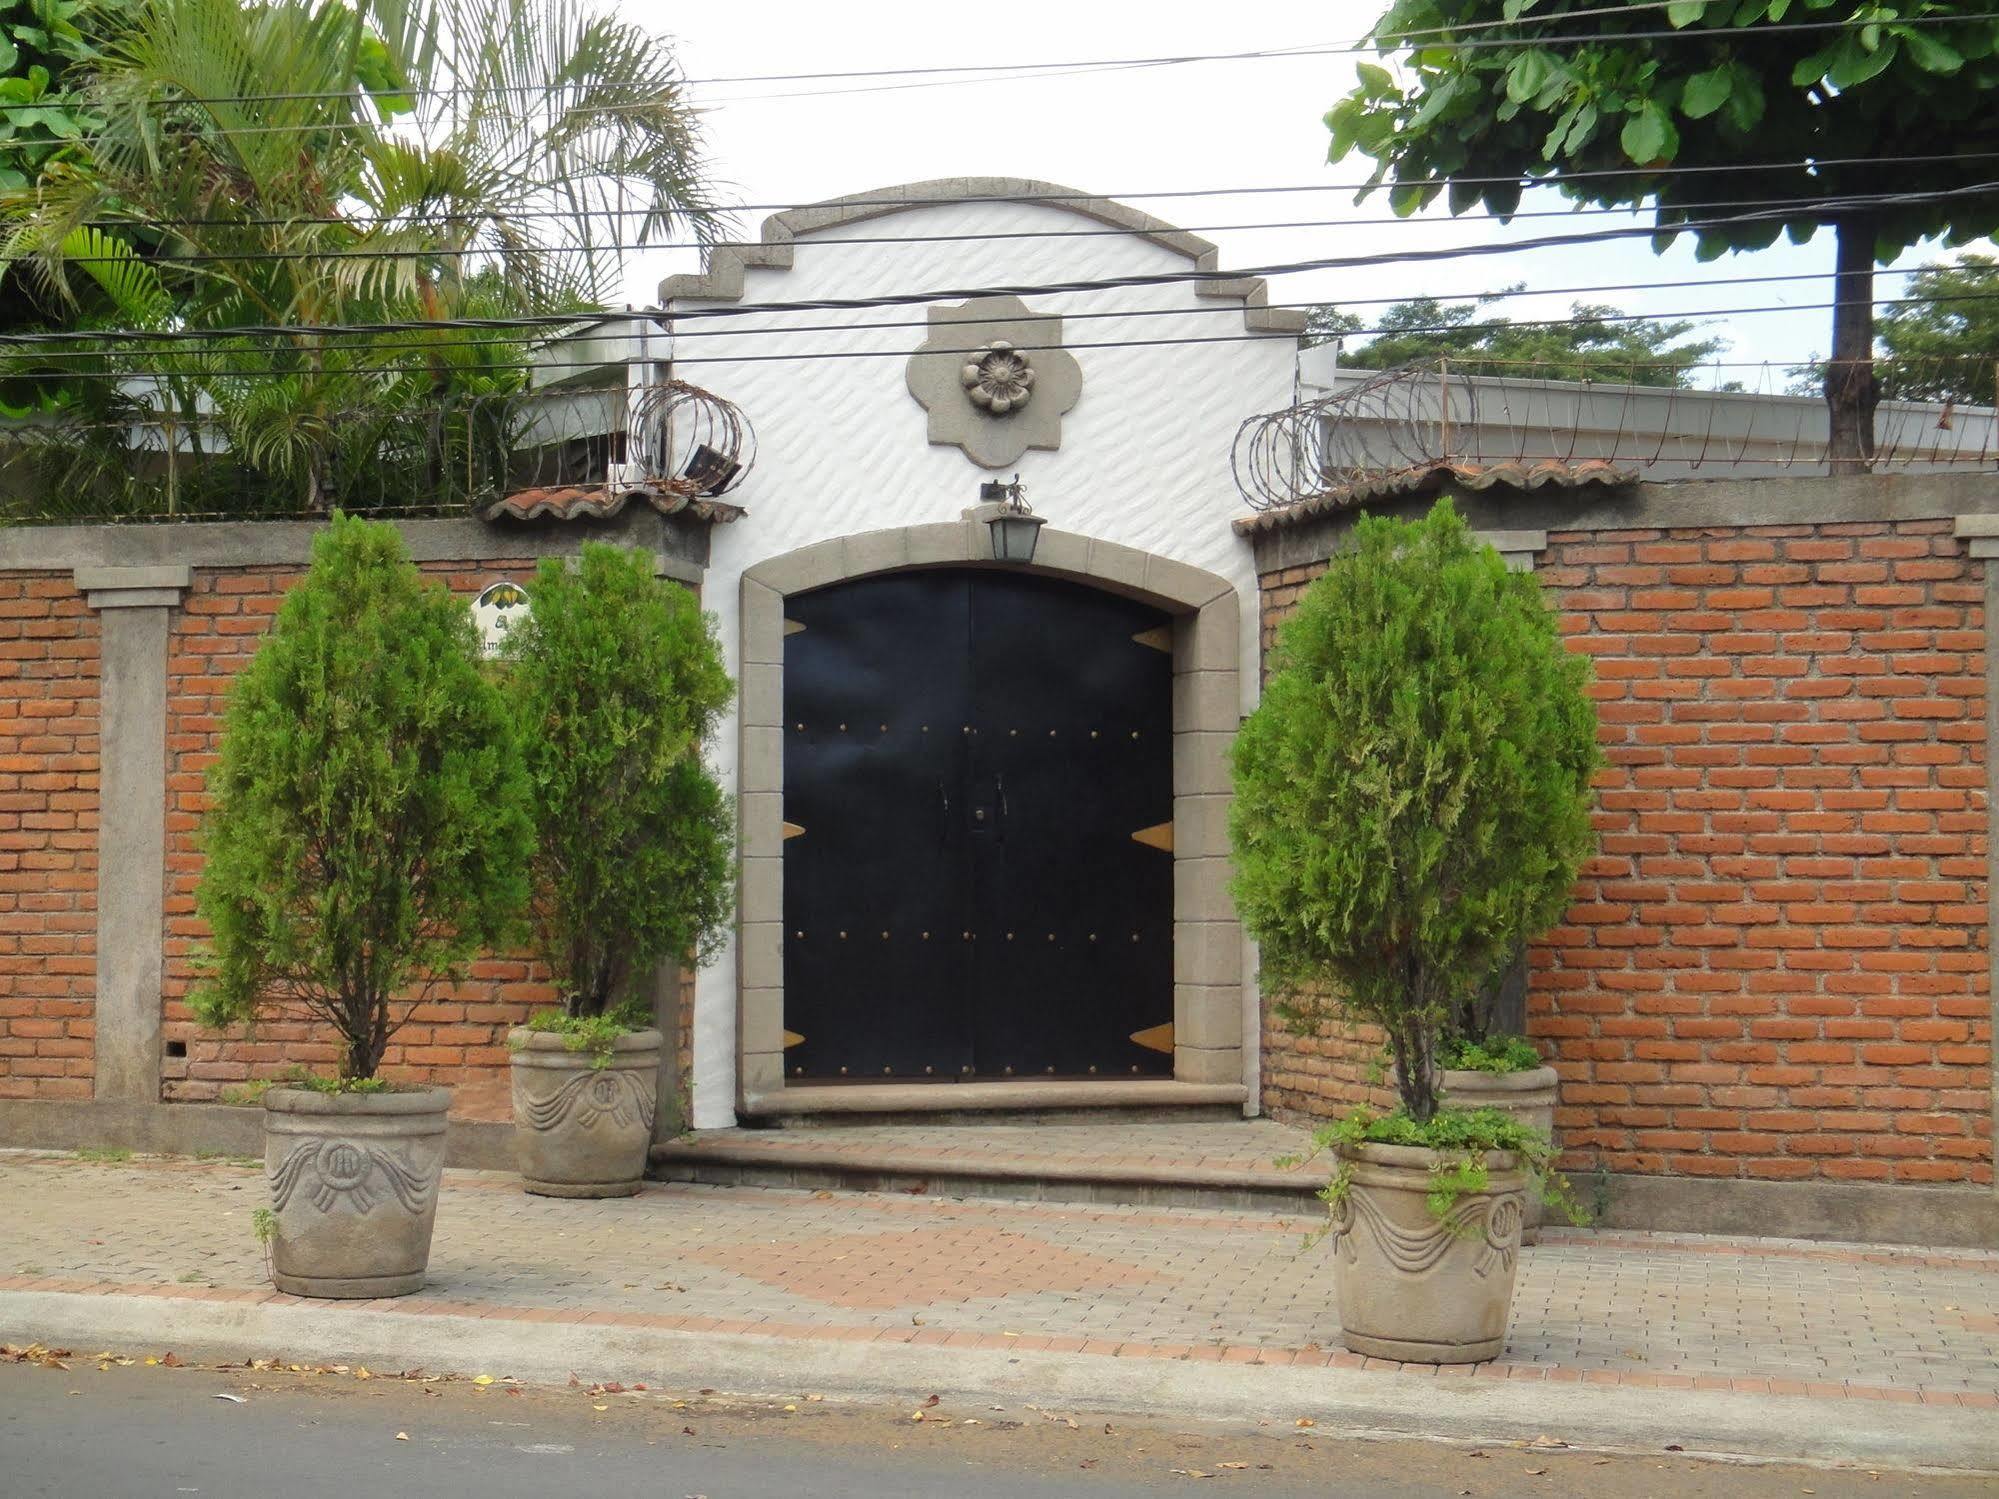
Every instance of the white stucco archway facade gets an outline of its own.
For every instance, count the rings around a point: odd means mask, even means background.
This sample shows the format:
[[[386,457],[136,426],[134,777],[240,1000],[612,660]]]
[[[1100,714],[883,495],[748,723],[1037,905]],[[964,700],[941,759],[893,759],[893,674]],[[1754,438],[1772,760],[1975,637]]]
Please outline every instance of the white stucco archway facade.
[[[765,601],[821,581],[908,566],[974,563],[988,557],[984,526],[963,518],[992,472],[927,437],[927,411],[910,395],[905,367],[927,332],[923,305],[788,307],[930,293],[1007,291],[1036,312],[1064,317],[1062,344],[1082,366],[1082,388],[1054,450],[1025,452],[1017,471],[1037,512],[1048,520],[1036,566],[1159,602],[1203,661],[1232,656],[1198,681],[1209,776],[1225,776],[1227,731],[1256,701],[1259,609],[1252,552],[1228,523],[1241,510],[1229,471],[1229,444],[1244,417],[1289,403],[1300,317],[1266,308],[1263,284],[1216,273],[1214,247],[1124,206],[1020,179],[956,179],[874,191],[768,220],[760,244],[717,248],[705,276],[672,278],[665,286],[674,374],[728,397],[755,423],[760,456],[746,483],[728,497],[747,513],[715,532],[702,596],[740,680],[737,708],[711,750],[726,789],[743,797],[743,919],[722,953],[696,976],[693,1005],[692,1123],[723,1127],[770,1085],[769,1005],[743,996],[773,989],[756,917],[767,912],[766,834],[769,765],[752,765],[775,676]],[[1183,1011],[1176,993],[1176,1080],[1230,1085],[1253,1101],[1258,1027],[1250,954],[1227,911],[1222,863],[1195,874],[1185,862],[1222,835],[1225,778],[1212,793],[1206,833],[1176,829],[1176,979],[1213,992]],[[1206,931],[1180,933],[1181,912],[1200,909]]]

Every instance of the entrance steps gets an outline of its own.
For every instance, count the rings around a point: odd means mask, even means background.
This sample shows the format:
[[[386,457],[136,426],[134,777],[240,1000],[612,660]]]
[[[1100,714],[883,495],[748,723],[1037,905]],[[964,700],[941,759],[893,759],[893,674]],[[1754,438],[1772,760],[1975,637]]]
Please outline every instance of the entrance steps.
[[[1294,1168],[1278,1166],[1277,1159],[1309,1151],[1308,1133],[1265,1119],[1191,1120],[1123,1112],[1110,1121],[1026,1123],[1016,1118],[945,1124],[933,1117],[886,1124],[842,1121],[803,1128],[700,1131],[653,1147],[651,1175],[658,1179],[709,1184],[1147,1206],[1191,1207],[1314,1215],[1322,1210],[1315,1194],[1331,1174],[1324,1159]]]

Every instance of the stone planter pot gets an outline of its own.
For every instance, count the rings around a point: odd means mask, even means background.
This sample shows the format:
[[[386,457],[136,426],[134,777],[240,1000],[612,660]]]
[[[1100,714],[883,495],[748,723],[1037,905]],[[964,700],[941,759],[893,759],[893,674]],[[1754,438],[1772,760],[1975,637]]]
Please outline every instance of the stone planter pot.
[[[517,1159],[526,1192],[539,1195],[592,1198],[635,1195],[641,1188],[655,1120],[662,1033],[652,1028],[616,1038],[608,1064],[598,1069],[590,1053],[568,1050],[563,1035],[516,1029],[510,1035],[513,1110]]]
[[[1452,1209],[1451,1227],[1432,1216],[1425,1201],[1437,1153],[1424,1148],[1365,1144],[1340,1153],[1351,1170],[1350,1191],[1334,1213],[1330,1235],[1342,1336],[1349,1350],[1374,1357],[1424,1363],[1474,1363],[1494,1359],[1503,1349],[1518,1256],[1525,1171],[1516,1154],[1488,1152],[1489,1189],[1460,1197]]]
[[[395,1093],[333,1095],[276,1087],[265,1094],[266,1166],[277,1230],[269,1245],[274,1286],[285,1293],[316,1298],[361,1299],[410,1294],[425,1284],[444,1155],[450,1092],[442,1087]]]
[[[1559,1090],[1559,1076],[1553,1068],[1545,1066],[1528,1071],[1502,1074],[1473,1070],[1445,1070],[1440,1073],[1440,1090],[1448,1107],[1467,1110],[1490,1108],[1517,1118],[1555,1145],[1555,1112]],[[1537,1193],[1528,1192],[1523,1209],[1523,1244],[1537,1244],[1546,1209]],[[1391,1067],[1391,1087],[1395,1072]]]

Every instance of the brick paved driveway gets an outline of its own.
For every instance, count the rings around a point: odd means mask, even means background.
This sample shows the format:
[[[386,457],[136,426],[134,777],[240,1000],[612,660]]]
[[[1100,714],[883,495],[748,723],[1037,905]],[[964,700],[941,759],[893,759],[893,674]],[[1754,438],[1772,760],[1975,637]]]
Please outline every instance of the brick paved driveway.
[[[752,1335],[887,1341],[1249,1362],[1359,1364],[1339,1349],[1328,1256],[1300,1246],[1313,1220],[1272,1214],[668,1185],[629,1199],[595,1203],[528,1198],[510,1176],[447,1172],[427,1292],[373,1307],[549,1321],[583,1320]],[[1506,1359],[1480,1373],[1507,1377],[1905,1400],[1999,1409],[1999,1252],[1829,1246],[1788,1241],[1563,1231],[1524,1253]],[[270,1296],[250,1215],[264,1200],[260,1170],[223,1164],[152,1160],[113,1165],[15,1153],[0,1156],[0,1289],[134,1291],[199,1300]]]

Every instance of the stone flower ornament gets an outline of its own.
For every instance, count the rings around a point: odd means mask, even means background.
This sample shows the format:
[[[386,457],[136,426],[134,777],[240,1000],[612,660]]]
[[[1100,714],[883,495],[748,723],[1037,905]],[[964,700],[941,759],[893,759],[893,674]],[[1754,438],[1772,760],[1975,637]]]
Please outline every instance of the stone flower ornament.
[[[992,415],[1002,416],[1027,404],[1037,375],[1027,357],[1006,340],[995,340],[980,350],[977,357],[962,368],[961,379],[972,402]]]
[[[1059,448],[1062,418],[1080,399],[1083,375],[1076,358],[1061,348],[1062,318],[1033,313],[1017,297],[997,296],[929,309],[929,335],[907,364],[907,385],[913,397],[928,412],[928,439],[932,444],[960,447],[973,462],[989,470],[1009,467],[1027,450]]]

